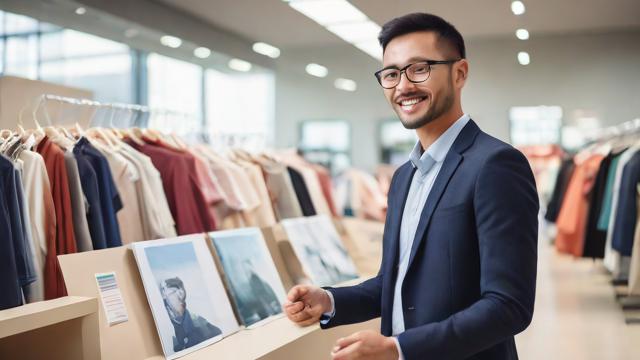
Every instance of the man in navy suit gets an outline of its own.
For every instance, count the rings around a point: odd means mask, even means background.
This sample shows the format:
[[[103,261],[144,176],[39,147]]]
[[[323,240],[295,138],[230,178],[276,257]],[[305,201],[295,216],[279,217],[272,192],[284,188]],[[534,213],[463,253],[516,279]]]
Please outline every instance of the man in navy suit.
[[[388,196],[388,209],[383,238],[383,259],[378,275],[356,286],[323,289],[311,286],[296,286],[290,290],[285,310],[288,317],[303,327],[320,321],[322,328],[360,322],[381,316],[381,332],[363,331],[338,340],[332,352],[333,359],[518,359],[514,336],[528,327],[532,319],[536,287],[538,199],[532,172],[526,158],[516,149],[486,134],[461,109],[461,92],[469,73],[463,38],[451,24],[433,14],[415,13],[394,19],[384,25],[379,37],[383,50],[383,69],[375,73],[387,99],[406,128],[415,130],[419,139],[408,161],[395,172]]]

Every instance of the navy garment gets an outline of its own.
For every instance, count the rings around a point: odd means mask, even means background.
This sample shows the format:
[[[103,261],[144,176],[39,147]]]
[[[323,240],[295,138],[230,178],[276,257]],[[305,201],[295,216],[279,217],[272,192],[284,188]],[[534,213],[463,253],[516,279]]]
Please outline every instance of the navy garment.
[[[444,161],[423,209],[409,257],[408,270],[402,286],[402,306],[406,330],[397,337],[405,359],[475,359],[498,360],[518,358],[514,337],[531,323],[534,307],[537,264],[538,212],[539,207],[535,181],[527,159],[519,151],[481,131],[473,121],[469,121],[453,144]],[[399,253],[399,234],[404,206],[415,168],[408,161],[395,172],[389,191],[387,216],[383,236],[383,258],[378,276],[354,286],[328,289],[334,297],[335,315],[323,328],[364,321],[381,316],[381,333],[386,336],[392,335],[392,312]]]
[[[96,175],[99,197],[99,205],[101,209],[102,220],[106,242],[106,247],[116,247],[122,245],[120,231],[116,215],[117,211],[121,210],[123,206],[112,176],[107,159],[83,136],[76,144],[73,151],[76,159],[83,158],[89,163]],[[105,248],[103,247],[96,247],[94,243],[94,249]],[[80,160],[77,159],[80,172]],[[93,232],[91,235],[93,241]],[[91,222],[90,225],[90,233],[91,231]],[[80,175],[82,178],[82,171]]]
[[[83,193],[87,201],[87,221],[94,250],[103,249],[107,248],[107,239],[104,227],[104,223],[97,176],[88,158],[82,154],[79,147],[75,146],[73,152],[78,168]]]
[[[562,203],[570,180],[574,170],[575,170],[575,164],[572,157],[563,160],[557,176],[552,195],[546,208],[545,219],[550,222],[555,223],[559,214]]]
[[[6,309],[22,305],[22,292],[17,263],[16,262],[16,253],[14,245],[17,232],[12,231],[15,224],[13,213],[17,208],[17,200],[15,196],[14,187],[15,176],[13,170],[13,163],[0,154],[0,234],[2,234],[2,238],[0,238],[0,287],[2,287],[2,291],[0,291],[0,310]]]
[[[317,215],[307,187],[303,177],[299,172],[291,167],[287,166],[287,170],[290,176],[296,196],[301,207],[302,212],[304,216],[312,216]]]
[[[589,207],[587,221],[587,227],[583,249],[582,257],[589,258],[604,258],[607,232],[597,229],[598,222],[603,203],[607,178],[612,160],[616,154],[610,153],[601,161],[599,169],[597,173],[595,182],[589,195]]]
[[[637,218],[637,205],[636,201],[637,185],[640,181],[640,151],[637,151],[623,169],[618,196],[618,201],[612,239],[612,247],[624,256],[631,256],[633,246],[635,229]]]

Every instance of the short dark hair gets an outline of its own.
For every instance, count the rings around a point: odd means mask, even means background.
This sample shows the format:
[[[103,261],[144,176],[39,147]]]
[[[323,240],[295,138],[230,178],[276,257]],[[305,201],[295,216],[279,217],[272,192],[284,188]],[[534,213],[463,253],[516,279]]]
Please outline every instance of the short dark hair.
[[[464,39],[458,30],[450,23],[438,16],[426,13],[411,13],[391,20],[384,24],[380,33],[378,39],[384,51],[391,40],[397,37],[411,33],[424,31],[431,32],[435,32],[438,36],[438,41],[446,43],[446,46],[457,52],[457,54],[461,59],[466,57]]]

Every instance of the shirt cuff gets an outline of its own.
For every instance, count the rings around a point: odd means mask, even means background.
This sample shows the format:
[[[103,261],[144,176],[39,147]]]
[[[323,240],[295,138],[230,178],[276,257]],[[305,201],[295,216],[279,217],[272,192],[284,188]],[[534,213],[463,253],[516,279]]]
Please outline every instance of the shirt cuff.
[[[398,352],[399,356],[399,360],[403,360],[405,359],[403,355],[402,350],[400,346],[400,344],[397,337],[393,337],[393,339],[396,345]]]
[[[331,292],[327,290],[323,290],[326,292],[330,299],[331,303],[331,311],[322,314],[321,319],[320,317],[320,322],[322,325],[326,325],[335,315],[335,305],[334,298]]]

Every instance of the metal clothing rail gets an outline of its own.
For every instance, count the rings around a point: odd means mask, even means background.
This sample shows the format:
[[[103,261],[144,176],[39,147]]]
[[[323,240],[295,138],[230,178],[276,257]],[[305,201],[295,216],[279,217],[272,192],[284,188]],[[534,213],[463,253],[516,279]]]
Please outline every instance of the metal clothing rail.
[[[620,136],[628,135],[640,132],[640,118],[635,118],[637,119],[630,120],[617,125],[607,127],[596,130],[593,133],[588,135],[587,137],[590,142],[603,140],[612,138]]]

